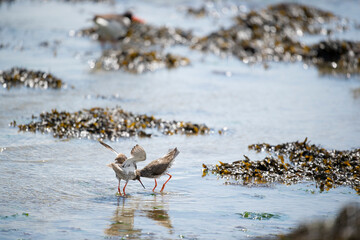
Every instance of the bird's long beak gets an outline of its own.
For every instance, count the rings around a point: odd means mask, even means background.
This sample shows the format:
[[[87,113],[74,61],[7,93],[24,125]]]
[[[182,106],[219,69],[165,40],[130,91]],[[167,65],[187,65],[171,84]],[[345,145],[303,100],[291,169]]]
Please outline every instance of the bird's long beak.
[[[144,189],[145,189],[145,187],[141,181],[140,179],[137,180],[140,182]]]
[[[142,23],[142,24],[146,22],[142,19],[135,16],[132,16],[132,21],[140,23]]]

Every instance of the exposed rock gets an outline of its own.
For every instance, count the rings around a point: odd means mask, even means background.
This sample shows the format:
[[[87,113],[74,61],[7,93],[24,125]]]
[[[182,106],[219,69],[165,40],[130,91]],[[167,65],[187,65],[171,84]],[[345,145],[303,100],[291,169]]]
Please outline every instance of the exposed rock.
[[[154,71],[158,69],[165,68],[175,68],[180,66],[184,66],[190,64],[190,60],[187,58],[174,55],[170,54],[163,55],[159,53],[154,51],[148,52],[139,52],[134,49],[130,49],[126,51],[118,50],[111,50],[104,52],[102,56],[98,59],[92,67],[93,69],[116,70],[122,69],[129,72],[134,73],[141,73],[149,71]]]
[[[335,219],[329,220],[320,221],[304,224],[300,226],[289,234],[283,235],[278,238],[281,240],[360,240],[360,208],[359,204],[350,204],[342,209],[339,213]]]
[[[77,112],[71,113],[65,111],[59,112],[56,110],[42,113],[39,117],[32,117],[39,120],[34,120],[28,124],[18,126],[20,131],[26,131],[46,133],[52,133],[54,137],[65,138],[85,138],[96,139],[100,138],[114,141],[120,138],[136,136],[143,137],[150,137],[154,134],[156,130],[165,135],[182,134],[194,135],[201,134],[207,134],[211,131],[206,125],[180,121],[167,121],[143,114],[135,114],[127,112],[118,107],[115,108],[99,108],[85,109]]]
[[[315,145],[311,145],[307,143],[307,139],[303,142],[294,142],[275,145],[265,144],[267,143],[250,145],[249,148],[258,152],[265,151],[269,153],[275,154],[275,156],[270,155],[259,161],[252,161],[244,155],[245,159],[229,163],[220,163],[219,165],[209,166],[203,164],[203,175],[205,176],[209,171],[222,177],[232,177],[236,180],[240,180],[240,184],[256,184],[277,182],[287,184],[294,184],[303,181],[315,181],[317,186],[321,191],[328,190],[337,186],[346,185],[351,186],[360,195],[360,149],[348,150],[349,151],[330,150],[330,151]]]
[[[49,88],[60,89],[63,85],[62,80],[55,77],[51,74],[40,71],[36,71],[28,70],[24,68],[19,68],[15,67],[6,71],[0,71],[0,84],[5,88],[9,89],[9,88],[21,85],[31,88],[41,88],[45,89]]]

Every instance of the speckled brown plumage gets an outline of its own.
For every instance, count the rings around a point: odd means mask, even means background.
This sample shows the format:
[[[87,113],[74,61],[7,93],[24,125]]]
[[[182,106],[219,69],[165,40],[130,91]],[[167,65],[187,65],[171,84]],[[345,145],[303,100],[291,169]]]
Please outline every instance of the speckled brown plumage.
[[[140,170],[136,170],[136,175],[141,177],[154,178],[155,180],[155,186],[152,191],[154,191],[157,185],[156,179],[165,174],[167,174],[170,176],[168,180],[164,183],[162,188],[160,192],[162,192],[164,188],[166,183],[169,181],[172,176],[171,175],[167,173],[167,171],[171,166],[176,157],[179,153],[178,149],[176,148],[175,148],[170,151],[164,156],[151,162],[146,166]]]

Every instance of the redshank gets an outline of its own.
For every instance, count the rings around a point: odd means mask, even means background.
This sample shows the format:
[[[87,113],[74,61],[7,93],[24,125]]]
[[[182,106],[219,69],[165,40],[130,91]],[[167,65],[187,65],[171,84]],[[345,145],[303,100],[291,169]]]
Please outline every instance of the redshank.
[[[137,166],[136,163],[140,161],[144,161],[146,158],[146,154],[144,150],[141,146],[137,145],[132,148],[131,153],[131,157],[127,159],[127,158],[124,154],[120,153],[119,153],[110,146],[100,140],[99,141],[100,143],[107,148],[114,152],[117,156],[114,163],[111,163],[107,165],[107,166],[112,168],[114,171],[118,180],[119,180],[118,187],[118,191],[120,196],[121,195],[120,184],[121,179],[125,180],[126,182],[124,187],[123,190],[124,195],[126,195],[125,190],[126,187],[129,180],[138,180],[144,188],[145,188],[140,179],[140,176],[136,175]]]
[[[155,185],[152,191],[154,192],[156,187],[157,187],[157,183],[156,178],[158,178],[163,175],[166,174],[169,176],[168,180],[164,183],[160,191],[161,192],[163,191],[166,184],[171,178],[173,176],[166,172],[171,166],[179,152],[177,148],[175,148],[171,150],[164,156],[151,162],[146,166],[140,170],[136,170],[136,176],[150,178],[154,178],[155,182]]]
[[[115,41],[120,39],[126,36],[128,29],[132,22],[134,22],[143,23],[144,21],[134,16],[131,12],[128,11],[123,14],[107,14],[95,15],[93,19],[94,23],[97,25],[98,29],[99,38],[100,40],[109,41]]]

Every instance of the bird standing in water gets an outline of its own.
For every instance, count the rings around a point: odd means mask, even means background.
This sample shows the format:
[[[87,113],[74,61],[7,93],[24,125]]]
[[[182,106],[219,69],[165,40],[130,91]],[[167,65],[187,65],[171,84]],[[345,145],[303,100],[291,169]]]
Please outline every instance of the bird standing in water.
[[[125,180],[126,181],[125,185],[123,189],[124,196],[126,195],[125,190],[126,187],[129,180],[138,180],[144,188],[145,188],[140,179],[140,175],[136,175],[137,166],[136,163],[140,161],[144,161],[146,158],[146,154],[144,150],[141,146],[137,145],[132,148],[131,153],[131,157],[127,158],[125,155],[114,150],[112,147],[105,143],[100,140],[99,139],[100,144],[101,144],[110,150],[114,152],[117,156],[114,163],[111,163],[107,165],[107,166],[112,168],[114,171],[118,180],[119,180],[118,187],[118,191],[121,197],[120,183],[121,179]]]
[[[93,21],[96,25],[98,29],[99,40],[104,41],[116,41],[121,39],[125,37],[132,22],[143,23],[144,21],[134,16],[131,12],[128,11],[123,14],[100,14],[94,16]]]
[[[163,175],[166,174],[169,176],[168,180],[164,183],[160,191],[161,192],[163,191],[166,184],[171,178],[173,176],[166,172],[171,166],[179,152],[177,148],[175,148],[171,150],[164,156],[151,162],[146,166],[140,170],[136,170],[136,176],[140,177],[153,178],[154,178],[155,182],[155,185],[152,191],[154,192],[156,187],[157,187],[157,183],[156,178],[158,178]]]

